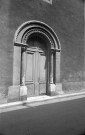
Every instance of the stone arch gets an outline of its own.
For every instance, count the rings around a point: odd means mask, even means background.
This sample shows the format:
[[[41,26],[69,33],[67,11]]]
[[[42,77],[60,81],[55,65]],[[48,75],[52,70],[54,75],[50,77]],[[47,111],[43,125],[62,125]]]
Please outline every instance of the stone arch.
[[[45,23],[39,21],[31,20],[33,21],[28,21],[22,24],[17,30],[14,37],[14,43],[17,43],[15,42],[19,43],[23,43],[22,39],[24,35],[27,35],[26,38],[33,33],[41,33],[47,37],[51,44],[54,50],[55,49],[58,51],[62,50],[61,49],[61,47],[58,37],[52,28]],[[24,40],[26,40],[25,38]]]
[[[22,24],[17,30],[14,36],[14,52],[13,61],[14,59],[13,64],[13,86],[21,85],[20,84],[20,74],[21,70],[20,72],[21,62],[21,49],[22,47],[25,48],[28,46],[26,42],[30,35],[31,35],[35,33],[35,34],[37,33],[42,35],[49,41],[51,48],[50,46],[51,54],[51,73],[50,77],[49,92],[51,94],[56,92],[61,91],[60,76],[60,54],[61,48],[59,40],[56,34],[52,28],[46,24],[42,22],[33,20],[32,21],[28,21]],[[55,82],[53,82],[53,68],[55,68]],[[55,61],[55,63],[53,66],[53,61]],[[55,60],[53,60],[53,59],[55,55]],[[56,67],[53,67],[54,66]]]

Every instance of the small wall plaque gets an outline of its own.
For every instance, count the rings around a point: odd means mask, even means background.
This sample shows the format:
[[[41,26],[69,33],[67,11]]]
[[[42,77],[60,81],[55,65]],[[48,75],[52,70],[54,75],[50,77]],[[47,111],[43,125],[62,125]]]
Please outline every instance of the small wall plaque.
[[[52,4],[52,0],[43,0],[43,1],[48,3],[51,4]]]

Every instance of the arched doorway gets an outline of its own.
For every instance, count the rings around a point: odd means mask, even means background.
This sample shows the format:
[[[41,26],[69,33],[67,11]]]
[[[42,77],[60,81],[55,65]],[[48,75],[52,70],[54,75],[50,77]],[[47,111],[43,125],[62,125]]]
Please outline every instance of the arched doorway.
[[[19,27],[15,34],[14,41],[14,54],[13,73],[13,86],[15,86],[26,85],[28,89],[28,96],[32,96],[45,94],[49,94],[51,95],[59,91],[60,88],[61,90],[60,79],[60,50],[61,52],[60,44],[59,40],[56,34],[53,29],[46,24],[42,22],[38,21],[29,21],[27,22],[26,22]]]
[[[21,63],[22,63],[21,66],[21,77],[20,77],[21,79],[20,84],[26,85],[28,90],[28,96],[42,95],[47,94],[48,84],[48,78],[49,70],[48,72],[49,62],[49,48],[48,43],[43,36],[37,33],[30,35],[26,42],[27,46],[26,49],[23,49],[22,47],[21,54],[21,58],[22,56]]]

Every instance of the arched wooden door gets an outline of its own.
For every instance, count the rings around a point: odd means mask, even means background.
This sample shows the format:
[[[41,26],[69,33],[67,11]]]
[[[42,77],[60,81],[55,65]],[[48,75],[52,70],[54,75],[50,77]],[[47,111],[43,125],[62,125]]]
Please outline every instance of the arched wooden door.
[[[25,66],[25,85],[27,86],[28,92],[28,97],[31,96],[42,95],[46,94],[47,90],[48,79],[47,75],[48,77],[48,50],[46,44],[46,42],[41,38],[37,36],[36,36],[29,38],[28,43],[28,47],[26,51],[25,52],[26,57],[25,58],[24,62]]]

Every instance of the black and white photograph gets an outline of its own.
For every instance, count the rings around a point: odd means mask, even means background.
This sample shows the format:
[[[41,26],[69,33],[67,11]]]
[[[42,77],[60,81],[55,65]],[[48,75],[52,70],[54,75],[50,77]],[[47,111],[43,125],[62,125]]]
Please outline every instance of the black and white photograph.
[[[85,4],[84,0],[0,0],[0,135],[85,135]]]

